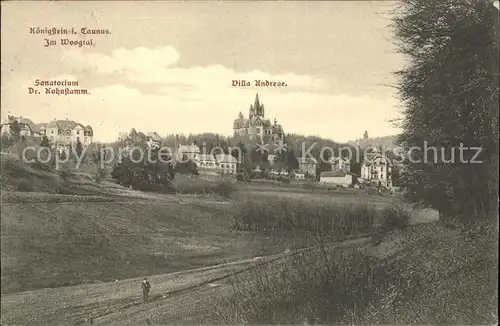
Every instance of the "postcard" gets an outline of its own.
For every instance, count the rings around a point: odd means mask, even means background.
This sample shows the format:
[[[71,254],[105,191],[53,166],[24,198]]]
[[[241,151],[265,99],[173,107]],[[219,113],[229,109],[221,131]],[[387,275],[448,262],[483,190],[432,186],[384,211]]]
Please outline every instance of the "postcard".
[[[498,1],[446,0],[405,0],[397,1],[90,1],[2,2],[1,33],[1,325],[70,325],[291,324],[355,325],[360,324],[494,324],[498,322],[498,81]]]

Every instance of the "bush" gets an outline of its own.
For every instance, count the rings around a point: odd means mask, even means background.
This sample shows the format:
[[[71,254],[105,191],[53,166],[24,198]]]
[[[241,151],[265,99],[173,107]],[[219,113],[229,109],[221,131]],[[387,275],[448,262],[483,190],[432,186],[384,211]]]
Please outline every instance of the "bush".
[[[101,168],[98,168],[97,172],[95,173],[94,178],[95,182],[99,183],[100,182],[105,178],[106,174],[106,173],[105,169]]]
[[[65,166],[62,166],[60,171],[59,172],[59,176],[63,179],[61,180],[67,181],[73,174],[70,168],[66,165],[64,165]]]
[[[231,183],[227,182],[223,182],[216,185],[215,190],[216,194],[217,194],[222,197],[229,198],[231,194],[234,190],[234,186]]]
[[[291,200],[281,197],[276,198],[253,196],[248,196],[237,202],[233,219],[233,228],[245,231],[270,231],[275,232],[300,230],[313,232],[317,234],[328,234],[339,236],[355,233],[359,231],[366,231],[372,227],[376,214],[375,208],[365,205],[340,204],[318,200]]]
[[[401,206],[392,206],[385,209],[381,212],[382,222],[382,229],[387,231],[388,230],[401,229],[407,226],[411,217],[409,213]]]
[[[21,191],[30,192],[34,190],[33,185],[27,180],[21,180],[17,185],[16,189],[19,191]]]

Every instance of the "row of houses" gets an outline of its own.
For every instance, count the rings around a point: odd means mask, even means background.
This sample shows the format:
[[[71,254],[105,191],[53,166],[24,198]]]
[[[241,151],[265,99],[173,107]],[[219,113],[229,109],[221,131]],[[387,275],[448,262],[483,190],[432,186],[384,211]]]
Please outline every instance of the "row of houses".
[[[93,143],[93,128],[71,120],[54,120],[47,123],[34,123],[30,118],[9,116],[7,122],[0,125],[1,134],[11,134],[14,121],[18,123],[21,136],[39,138],[46,136],[53,145],[62,152],[68,150],[70,145],[80,142],[85,147]],[[373,183],[387,187],[392,187],[392,162],[379,152],[367,153],[361,167],[361,172],[359,176],[351,174],[351,163],[347,158],[335,157],[330,159],[331,171],[320,172],[319,183],[346,185],[353,184],[357,180],[362,183]],[[237,159],[227,154],[214,155],[201,153],[200,148],[194,144],[189,145],[178,145],[176,156],[179,161],[186,156],[195,162],[201,174],[228,174],[233,175],[237,173],[239,167]],[[309,177],[316,179],[316,174],[318,162],[313,158],[306,158],[296,157],[299,167],[289,175],[287,171],[270,171],[271,175],[291,177],[300,181]],[[147,142],[149,146],[160,146],[161,136],[154,132],[146,133]],[[272,162],[276,159],[273,154],[267,158]]]
[[[47,123],[34,123],[30,118],[9,116],[7,122],[0,124],[0,132],[3,134],[12,134],[12,127],[15,121],[19,125],[20,131],[20,136],[24,137],[41,138],[46,136],[53,146],[57,147],[60,151],[67,150],[70,145],[75,145],[78,141],[85,147],[89,146],[93,141],[93,130],[91,126],[82,124],[68,119],[62,120],[55,119]]]
[[[362,163],[360,176],[351,172],[351,163],[349,159],[341,157],[333,157],[327,162],[331,167],[331,171],[322,171],[318,177],[320,183],[329,184],[335,184],[345,186],[351,185],[355,183],[368,183],[388,187],[392,187],[392,175],[393,163],[381,153],[377,152],[373,152],[367,154]],[[303,158],[297,157],[299,168],[292,173],[290,177],[299,180],[305,179],[309,177],[316,179],[318,161],[313,158]],[[271,175],[279,175],[288,176],[287,172],[278,172],[272,171]],[[270,156],[271,160],[275,158]]]
[[[210,154],[202,153],[199,147],[193,143],[190,145],[184,145],[178,144],[173,157],[178,161],[185,161],[190,160],[195,163],[200,174],[213,175],[227,174],[228,175],[235,175],[238,170],[238,160],[231,155],[225,154],[218,154],[214,155]],[[147,144],[150,146],[160,146],[161,137],[156,133],[146,133]]]
[[[231,155],[225,154],[216,154],[216,155],[201,153],[200,148],[194,144],[189,145],[179,145],[176,154],[177,159],[183,159],[187,158],[193,161],[197,165],[198,171],[201,174],[213,175],[214,174],[222,174],[235,175],[238,170],[238,162],[236,158]]]
[[[367,184],[371,184],[388,188],[392,188],[392,177],[393,163],[381,153],[377,152],[368,153],[364,159],[361,166],[361,172],[359,176],[350,172],[350,163],[343,159],[336,160],[336,163],[332,164],[332,171],[321,172],[319,179],[320,183],[329,184],[334,184],[344,186],[352,185],[356,183]]]

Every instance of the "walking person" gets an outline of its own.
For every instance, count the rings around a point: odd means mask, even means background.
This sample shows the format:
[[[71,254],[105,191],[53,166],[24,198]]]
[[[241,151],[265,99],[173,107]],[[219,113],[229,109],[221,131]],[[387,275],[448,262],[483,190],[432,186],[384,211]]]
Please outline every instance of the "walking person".
[[[151,287],[150,283],[148,282],[147,278],[144,278],[143,282],[142,282],[141,286],[143,293],[143,302],[146,303],[148,302],[148,297]]]

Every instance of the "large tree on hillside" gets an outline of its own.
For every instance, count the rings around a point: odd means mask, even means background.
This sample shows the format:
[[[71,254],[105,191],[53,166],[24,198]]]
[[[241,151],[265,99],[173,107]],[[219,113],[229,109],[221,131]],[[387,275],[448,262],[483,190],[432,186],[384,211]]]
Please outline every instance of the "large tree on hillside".
[[[412,151],[412,162],[406,160],[401,179],[409,199],[438,209],[442,217],[460,217],[473,221],[496,216],[498,188],[498,55],[498,10],[489,1],[455,0],[403,0],[398,10],[394,23],[399,49],[409,60],[408,66],[399,72],[400,80],[399,95],[405,105],[405,117],[402,123],[403,132],[398,139],[407,150],[414,145],[424,149],[425,144],[438,150]],[[481,148],[479,155],[475,157],[477,150],[462,150],[464,158],[460,157],[460,145]],[[483,163],[470,163],[472,159]],[[454,153],[455,159],[450,159]]]

